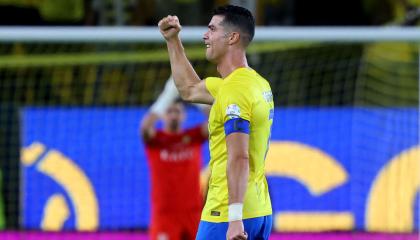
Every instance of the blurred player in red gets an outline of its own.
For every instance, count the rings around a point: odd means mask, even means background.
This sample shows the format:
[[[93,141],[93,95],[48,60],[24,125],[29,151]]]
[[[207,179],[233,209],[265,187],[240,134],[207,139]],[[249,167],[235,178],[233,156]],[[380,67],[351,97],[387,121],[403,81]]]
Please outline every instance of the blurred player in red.
[[[203,205],[203,197],[200,191],[200,172],[202,164],[202,145],[208,138],[207,122],[188,129],[182,129],[182,124],[186,116],[183,103],[175,100],[178,96],[178,92],[171,78],[166,84],[162,93],[141,122],[140,132],[145,145],[149,164],[151,179],[151,222],[149,235],[152,240],[185,240],[194,239],[197,231]],[[158,119],[163,119],[163,129],[154,128]]]

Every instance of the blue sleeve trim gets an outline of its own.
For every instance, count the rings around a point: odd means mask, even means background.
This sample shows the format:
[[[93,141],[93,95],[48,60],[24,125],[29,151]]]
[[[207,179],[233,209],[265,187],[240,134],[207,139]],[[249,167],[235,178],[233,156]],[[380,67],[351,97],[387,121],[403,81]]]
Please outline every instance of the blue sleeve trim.
[[[250,130],[250,122],[246,120],[239,118],[234,118],[236,119],[231,119],[225,122],[224,126],[225,134],[226,136],[232,133],[236,132],[240,132],[244,133],[249,134]]]

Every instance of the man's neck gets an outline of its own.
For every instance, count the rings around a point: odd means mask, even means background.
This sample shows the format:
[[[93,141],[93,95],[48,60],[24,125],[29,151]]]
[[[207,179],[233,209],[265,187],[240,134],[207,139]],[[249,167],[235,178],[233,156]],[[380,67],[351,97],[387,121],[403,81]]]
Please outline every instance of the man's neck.
[[[248,67],[248,65],[245,52],[237,50],[227,53],[224,57],[217,65],[217,70],[221,76],[222,78],[226,78],[229,74],[236,70],[236,69],[244,67]]]

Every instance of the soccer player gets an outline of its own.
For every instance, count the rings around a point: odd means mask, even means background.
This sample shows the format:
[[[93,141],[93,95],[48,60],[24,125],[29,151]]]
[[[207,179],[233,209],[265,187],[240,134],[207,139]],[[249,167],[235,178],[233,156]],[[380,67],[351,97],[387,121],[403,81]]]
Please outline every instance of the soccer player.
[[[187,129],[182,129],[182,124],[186,116],[182,102],[174,100],[178,94],[172,80],[169,80],[162,93],[141,122],[140,133],[145,144],[151,178],[151,223],[149,235],[152,240],[187,240],[194,239],[200,219],[200,215],[203,204],[203,199],[200,189],[200,172],[202,161],[201,153],[202,145],[208,138],[207,121],[197,126]],[[163,119],[163,129],[155,129],[157,119]]]
[[[228,5],[215,9],[207,31],[203,37],[206,48],[206,58],[217,65],[217,69],[222,78],[210,77],[201,81],[186,56],[179,34],[181,26],[177,16],[168,16],[160,20],[158,25],[161,33],[166,41],[174,80],[182,98],[187,101],[212,104],[209,118],[210,150],[211,159],[210,163],[211,173],[207,198],[202,214],[196,239],[268,239],[271,230],[272,220],[272,212],[267,183],[264,172],[265,160],[274,112],[273,97],[269,83],[254,70],[248,66],[246,55],[246,48],[254,37],[255,22],[251,13],[246,9],[236,6]]]

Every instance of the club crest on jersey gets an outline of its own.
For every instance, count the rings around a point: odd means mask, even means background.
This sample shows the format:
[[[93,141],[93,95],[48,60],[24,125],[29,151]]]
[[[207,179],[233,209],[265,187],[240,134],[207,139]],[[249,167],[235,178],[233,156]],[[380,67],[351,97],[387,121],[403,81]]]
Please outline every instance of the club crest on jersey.
[[[230,106],[229,104],[226,110],[226,115],[230,118],[228,119],[233,119],[241,117],[240,116],[240,109],[238,105],[234,104],[230,104]]]

